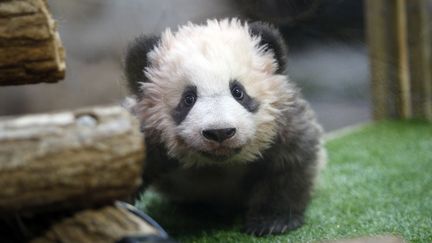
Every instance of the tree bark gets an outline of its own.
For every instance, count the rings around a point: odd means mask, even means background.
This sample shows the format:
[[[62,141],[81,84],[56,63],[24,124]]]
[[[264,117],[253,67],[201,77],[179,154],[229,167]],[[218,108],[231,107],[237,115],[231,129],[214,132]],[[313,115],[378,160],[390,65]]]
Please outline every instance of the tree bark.
[[[141,173],[144,154],[143,138],[137,120],[121,107],[114,106],[84,109],[75,111],[52,114],[32,115],[0,121],[0,216],[15,213],[31,213],[51,211],[62,209],[79,208],[126,198],[136,191],[141,182]]]
[[[64,49],[61,43],[55,22],[52,18],[47,8],[46,0],[0,0],[0,85],[16,85],[32,83],[51,82],[56,82],[64,78],[65,72]]]
[[[100,209],[83,211],[79,212],[73,216],[62,221],[54,225],[42,236],[32,241],[33,243],[52,242],[116,242],[127,237],[133,238],[139,236],[143,237],[151,235],[163,240],[167,237],[165,232],[160,232],[142,218],[133,213],[125,208],[117,206],[107,206]]]

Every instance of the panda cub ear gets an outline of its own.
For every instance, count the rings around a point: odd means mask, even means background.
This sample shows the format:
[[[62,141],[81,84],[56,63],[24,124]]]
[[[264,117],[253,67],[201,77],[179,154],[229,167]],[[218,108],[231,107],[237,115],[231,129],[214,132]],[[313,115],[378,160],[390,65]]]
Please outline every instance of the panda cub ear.
[[[278,65],[277,73],[279,74],[284,72],[286,68],[287,60],[287,49],[284,41],[280,33],[276,28],[269,24],[261,22],[253,22],[248,24],[249,28],[249,33],[253,36],[260,36],[261,39],[259,44],[265,47],[266,50],[273,52],[275,58]]]
[[[140,87],[139,83],[148,81],[144,73],[144,69],[150,65],[147,55],[159,42],[160,38],[155,36],[141,36],[137,38],[128,46],[126,54],[124,71],[128,84],[128,89],[140,99],[142,95],[140,91]]]

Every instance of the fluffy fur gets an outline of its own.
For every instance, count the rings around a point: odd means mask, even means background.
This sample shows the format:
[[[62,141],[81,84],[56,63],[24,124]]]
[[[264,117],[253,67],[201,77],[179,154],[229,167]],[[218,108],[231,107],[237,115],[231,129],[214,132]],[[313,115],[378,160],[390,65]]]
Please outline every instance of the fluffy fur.
[[[324,153],[321,144],[321,128],[316,122],[313,113],[285,73],[286,49],[278,32],[269,25],[258,23],[246,24],[235,19],[222,21],[212,20],[202,25],[187,24],[174,32],[167,30],[159,37],[141,37],[131,44],[126,59],[125,71],[131,90],[136,93],[137,101],[132,110],[141,120],[148,148],[148,154],[144,171],[144,181],[146,185],[151,185],[174,201],[212,203],[247,207],[245,230],[249,233],[259,235],[284,232],[298,227],[302,224],[304,211],[308,203],[318,167],[324,160]],[[235,130],[235,134],[221,141],[205,135],[207,131],[228,131],[227,129]]]

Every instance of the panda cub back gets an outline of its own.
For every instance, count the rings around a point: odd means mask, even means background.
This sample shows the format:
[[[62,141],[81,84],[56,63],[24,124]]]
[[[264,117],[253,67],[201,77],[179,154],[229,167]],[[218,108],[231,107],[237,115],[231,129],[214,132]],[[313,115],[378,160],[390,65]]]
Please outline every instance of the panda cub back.
[[[132,110],[140,119],[148,148],[143,177],[145,185],[152,186],[173,201],[204,202],[241,206],[246,209],[245,222],[245,232],[257,235],[282,233],[299,227],[303,222],[303,214],[308,203],[318,167],[325,160],[321,142],[321,128],[316,122],[314,114],[286,74],[286,47],[277,30],[265,23],[244,23],[236,19],[219,20],[213,20],[201,25],[188,24],[173,32],[168,29],[158,37],[138,37],[129,47],[125,62],[125,74],[131,90],[135,95],[137,101]]]

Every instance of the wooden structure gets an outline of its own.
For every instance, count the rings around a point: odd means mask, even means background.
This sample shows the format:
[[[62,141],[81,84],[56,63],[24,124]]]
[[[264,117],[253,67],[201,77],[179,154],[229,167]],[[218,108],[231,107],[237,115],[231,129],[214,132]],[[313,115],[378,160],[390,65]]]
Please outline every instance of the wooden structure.
[[[0,3],[0,85],[12,85],[47,82],[56,82],[64,78],[65,70],[64,49],[62,45],[56,28],[56,24],[49,13],[47,7],[46,0],[2,0]]]
[[[166,233],[160,234],[164,230],[154,228],[155,224],[136,211],[130,210],[131,205],[120,204],[115,200],[130,200],[140,187],[145,148],[138,120],[121,106],[106,106],[81,109],[73,111],[23,116],[12,118],[0,118],[0,242],[26,242],[32,240],[36,242],[114,242],[131,237],[152,237],[167,238]],[[47,82],[57,82],[65,77],[65,55],[55,23],[48,10],[46,0],[0,0],[0,85],[17,85]]]
[[[141,183],[141,170],[144,157],[144,146],[137,119],[120,106],[81,109],[76,111],[47,114],[31,115],[0,121],[0,215],[19,213],[37,213],[47,211],[75,208],[81,208],[108,203],[121,199],[127,199],[137,190]]]
[[[91,242],[114,242],[120,238],[136,234],[147,234],[146,223],[127,213],[122,209],[116,209],[114,204],[115,200],[130,200],[141,185],[141,176],[145,150],[143,136],[140,131],[137,119],[122,107],[116,106],[84,108],[74,111],[23,116],[15,118],[4,118],[0,120],[0,242],[16,242],[27,241],[51,228],[46,234],[43,242],[82,242],[70,239],[87,239]],[[77,235],[67,234],[81,230],[82,234]],[[84,211],[90,208],[96,208],[105,207],[91,211]],[[76,215],[69,219],[71,213]],[[101,235],[105,237],[98,240]]]
[[[123,242],[147,242],[145,239],[149,240],[148,242],[174,242],[167,240],[167,236],[165,232],[160,230],[146,221],[133,211],[129,210],[126,204],[117,204],[97,209],[90,209],[79,212],[55,225],[43,235],[31,241],[33,243],[66,242],[99,242],[103,243],[108,242],[119,242],[123,240]],[[128,238],[136,239],[136,241],[127,241]],[[153,241],[148,238],[152,237]]]
[[[398,118],[408,119],[413,118],[432,120],[432,67],[431,50],[432,40],[431,35],[432,25],[429,13],[429,0],[365,0],[365,11],[370,61],[373,104],[373,114],[375,119]]]

